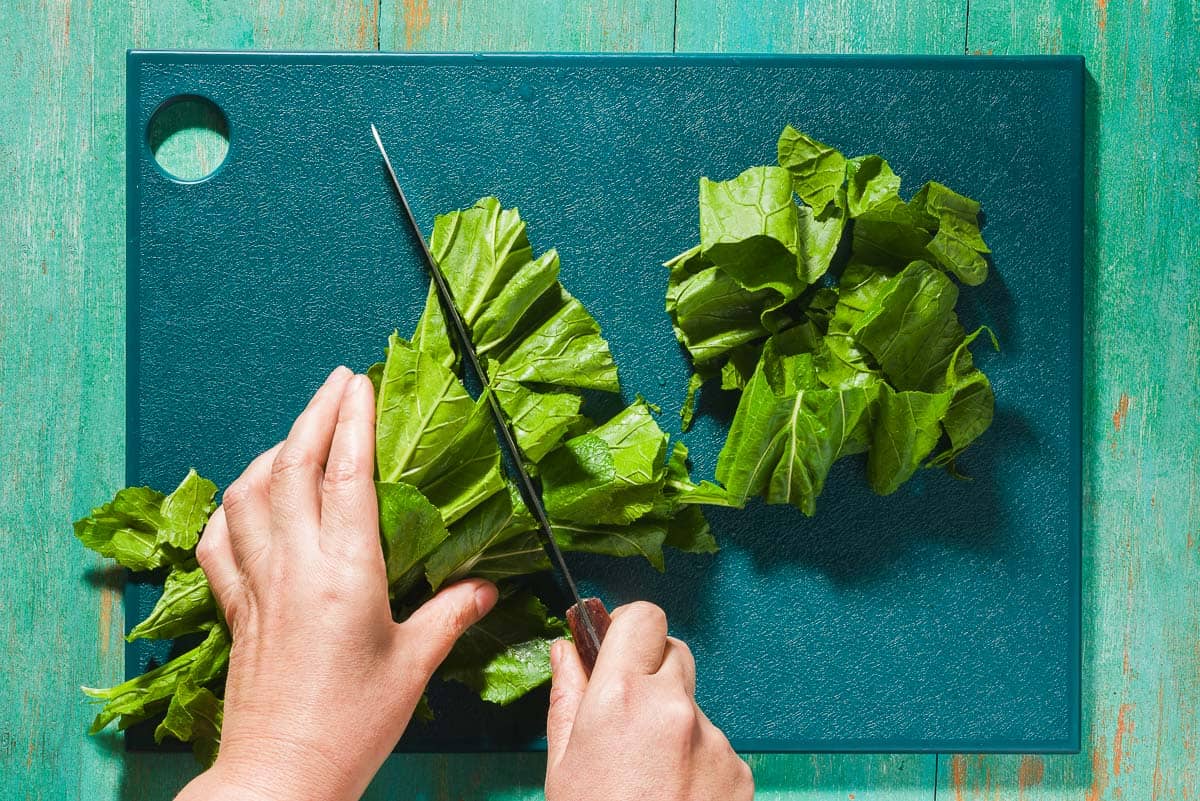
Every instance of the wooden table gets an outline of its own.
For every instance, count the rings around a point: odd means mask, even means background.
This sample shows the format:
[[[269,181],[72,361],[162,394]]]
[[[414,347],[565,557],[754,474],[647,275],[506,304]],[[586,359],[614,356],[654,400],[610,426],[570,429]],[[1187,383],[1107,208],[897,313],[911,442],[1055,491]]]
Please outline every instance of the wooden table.
[[[1200,799],[1200,249],[1200,7],[1195,0],[1103,0],[845,1],[826,0],[262,0],[9,0],[0,7],[0,127],[0,455],[0,542],[6,562],[0,574],[0,798],[166,799],[195,772],[188,755],[126,754],[115,735],[89,738],[84,733],[92,712],[77,687],[117,681],[123,672],[119,586],[71,537],[69,523],[122,484],[124,399],[124,52],[127,47],[433,50],[700,51],[995,53],[1083,53],[1088,61],[1084,596],[1084,749],[1079,756],[750,756],[763,799],[989,799],[1068,799],[1140,801]],[[370,799],[539,798],[540,755],[393,757],[372,787]]]

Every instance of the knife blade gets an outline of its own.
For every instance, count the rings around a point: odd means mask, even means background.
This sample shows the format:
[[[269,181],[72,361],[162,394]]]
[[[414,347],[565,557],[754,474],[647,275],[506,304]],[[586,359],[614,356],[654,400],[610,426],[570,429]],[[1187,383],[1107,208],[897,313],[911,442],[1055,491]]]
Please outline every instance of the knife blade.
[[[485,390],[494,425],[506,453],[510,471],[514,473],[521,496],[537,523],[540,542],[573,601],[567,617],[577,649],[589,674],[593,666],[609,623],[608,612],[597,598],[583,599],[554,536],[537,481],[525,467],[522,453],[510,424],[494,394],[485,388],[489,386],[488,377],[476,353],[465,322],[455,302],[447,280],[430,250],[401,185],[377,128],[373,123],[371,130],[410,231],[418,242],[426,265],[457,343],[468,364]]]

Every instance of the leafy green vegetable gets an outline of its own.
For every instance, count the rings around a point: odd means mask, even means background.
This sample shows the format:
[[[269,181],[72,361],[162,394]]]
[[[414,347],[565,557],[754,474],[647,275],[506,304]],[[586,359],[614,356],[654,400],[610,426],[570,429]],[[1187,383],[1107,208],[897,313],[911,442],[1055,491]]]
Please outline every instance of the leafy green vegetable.
[[[645,403],[635,403],[604,424],[573,438],[557,449],[542,463],[543,479],[543,496],[548,514],[555,520],[594,523],[628,524],[649,513],[661,493],[666,474],[666,455],[667,437],[658,427]]]
[[[513,581],[550,567],[530,512],[504,474],[487,396],[494,396],[512,422],[525,461],[542,479],[555,538],[564,550],[644,558],[661,571],[665,566],[664,545],[695,553],[712,553],[717,547],[698,504],[720,496],[712,487],[692,484],[681,442],[669,451],[667,437],[654,420],[654,408],[640,399],[599,425],[584,415],[584,390],[619,392],[617,370],[597,322],[558,282],[558,257],[552,250],[535,259],[519,215],[487,197],[469,209],[438,217],[430,240],[486,368],[484,395],[473,400],[462,383],[460,360],[447,333],[445,311],[432,287],[411,338],[390,335],[384,360],[366,371],[376,389],[376,476],[380,537],[394,613],[401,620],[446,583],[473,575],[499,582],[503,597],[493,612],[460,640],[437,675],[466,684],[486,700],[505,705],[549,680],[549,644],[568,631],[536,598]],[[191,471],[170,497],[146,488],[128,488],[74,526],[86,546],[137,572],[169,567],[164,592],[152,613],[129,637],[166,638],[205,632],[203,643],[145,674],[110,689],[86,691],[105,703],[92,728],[96,732],[118,718],[121,728],[164,714],[155,736],[192,741],[198,759],[210,764],[219,746],[229,636],[193,551],[213,506],[216,487]],[[418,715],[432,716],[423,699]]]
[[[722,389],[740,392],[737,409],[715,473],[719,484],[686,482],[678,502],[742,506],[752,497],[790,504],[811,515],[833,462],[844,456],[867,452],[867,479],[878,494],[893,493],[922,464],[945,467],[956,476],[955,458],[988,428],[995,400],[987,377],[974,366],[969,347],[980,332],[966,335],[955,311],[959,290],[951,276],[971,286],[986,280],[988,250],[978,228],[979,204],[931,181],[908,202],[899,197],[900,177],[876,154],[850,158],[789,126],[780,134],[777,166],[752,167],[730,181],[699,180],[699,244],[669,261],[666,304],[677,338],[692,358],[693,371],[680,415],[685,429],[690,425],[699,387],[719,376]],[[851,229],[849,248],[843,248],[846,227]]]
[[[544,604],[529,592],[518,592],[500,600],[492,612],[463,636],[436,673],[439,677],[461,682],[476,692],[485,700],[502,705],[508,704],[544,683],[549,672],[550,643],[569,634],[564,621],[549,615]]]
[[[119,717],[119,728],[123,730],[134,724],[150,718],[165,709],[182,681],[189,680],[198,685],[206,684],[222,675],[227,665],[231,643],[228,631],[221,623],[212,626],[207,636],[199,645],[144,674],[108,689],[83,688],[85,693],[91,697],[105,701],[104,706],[92,725],[90,733],[97,733]]]
[[[170,639],[199,631],[211,625],[216,618],[216,602],[203,572],[197,565],[190,567],[176,567],[166,576],[163,593],[148,617],[135,626],[126,637],[127,641],[139,639]]]
[[[147,487],[132,487],[120,490],[111,502],[92,510],[92,514],[74,523],[75,534],[85,546],[134,570],[151,570],[171,564],[181,564],[187,560],[198,539],[201,528],[214,508],[215,485],[199,476],[192,469],[169,497]]]
[[[183,549],[194,548],[198,541],[202,528],[215,507],[214,499],[217,489],[212,482],[201,477],[192,469],[177,489],[165,498],[160,508],[160,533],[165,541],[174,548]]]
[[[207,767],[214,763],[218,751],[223,720],[223,701],[210,690],[200,685],[190,676],[186,676],[177,685],[164,718],[155,731],[155,740],[160,743],[169,735],[183,742],[192,742],[195,755],[200,762]]]
[[[440,509],[427,499],[417,488],[409,484],[376,482],[376,491],[379,510],[380,534],[389,587],[394,595],[403,595],[412,589],[422,576],[424,562],[450,536]]]

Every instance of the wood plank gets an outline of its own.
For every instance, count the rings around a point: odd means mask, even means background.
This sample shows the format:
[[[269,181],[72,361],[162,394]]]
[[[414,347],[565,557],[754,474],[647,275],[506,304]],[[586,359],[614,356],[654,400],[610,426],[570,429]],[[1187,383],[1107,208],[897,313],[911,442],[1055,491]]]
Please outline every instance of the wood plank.
[[[561,51],[566,52],[671,51],[674,17],[673,0],[455,0],[383,0],[380,16],[380,50],[451,51]]]
[[[119,771],[106,742],[83,737],[91,713],[79,691],[80,682],[112,682],[121,675],[120,604],[115,589],[89,580],[99,561],[82,552],[70,533],[70,521],[117,484],[123,470],[123,409],[122,220],[110,205],[122,192],[119,156],[123,137],[121,51],[113,32],[120,19],[96,23],[83,3],[15,0],[0,7],[0,45],[4,50],[0,119],[4,191],[0,195],[0,449],[6,465],[0,487],[0,534],[7,568],[0,573],[0,717],[0,798],[79,797],[87,787],[115,787]],[[104,50],[113,50],[112,66],[105,63]]]
[[[173,49],[371,50],[378,49],[379,0],[324,0],[315,3],[310,0],[260,0],[256,3],[219,0],[200,2],[193,0],[132,0],[132,39],[137,47]]]
[[[123,623],[118,590],[70,534],[70,522],[122,485],[124,472],[124,56],[126,47],[376,47],[376,4],[371,0],[345,0],[320,10],[301,0],[272,0],[250,8],[233,2],[203,3],[162,0],[94,4],[89,0],[15,0],[0,5],[0,41],[7,56],[2,63],[5,90],[0,97],[0,150],[5,178],[0,200],[0,444],[8,468],[0,485],[0,535],[9,569],[0,572],[0,704],[0,797],[7,799],[76,798],[166,799],[197,770],[190,756],[127,755],[115,734],[92,738],[85,733],[95,709],[79,693],[79,684],[105,685],[123,677]]]
[[[1088,63],[1086,280],[1084,494],[1084,748],[1076,757],[961,757],[945,761],[938,780],[941,797],[958,801],[1081,799],[1091,801],[1200,798],[1200,759],[1196,749],[1200,704],[1200,494],[1197,489],[1200,437],[1196,416],[1200,385],[1200,288],[1196,286],[1200,156],[1197,8],[1195,2],[1081,4],[1059,0],[972,0],[969,27],[972,53],[1083,53]]]
[[[675,49],[680,52],[712,51],[717,52],[963,53],[965,39],[965,0],[949,3],[938,0],[872,0],[850,4],[844,0],[678,0]]]

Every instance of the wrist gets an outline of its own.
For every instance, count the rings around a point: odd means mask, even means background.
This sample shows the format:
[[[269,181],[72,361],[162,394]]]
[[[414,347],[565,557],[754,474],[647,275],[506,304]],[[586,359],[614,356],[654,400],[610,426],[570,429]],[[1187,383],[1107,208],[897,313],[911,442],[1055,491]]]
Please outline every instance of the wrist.
[[[202,782],[195,800],[220,798],[224,801],[353,801],[359,798],[366,785],[358,786],[343,768],[318,749],[278,738],[259,738],[251,748],[224,741],[215,764],[196,780]]]

